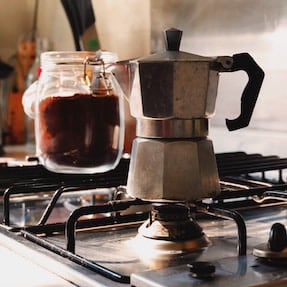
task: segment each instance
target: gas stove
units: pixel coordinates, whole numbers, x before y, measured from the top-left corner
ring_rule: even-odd
[[[199,200],[192,202],[153,202],[132,198],[126,192],[127,177],[129,166],[129,158],[123,158],[115,170],[101,174],[92,175],[72,175],[52,173],[48,171],[35,161],[19,165],[3,164],[0,169],[1,211],[0,242],[21,256],[26,258],[75,286],[133,286],[137,287],[160,286],[221,286],[233,284],[237,286],[285,286],[287,282],[286,260],[287,250],[284,239],[284,227],[287,223],[286,177],[287,159],[276,156],[266,156],[241,152],[215,154],[220,178],[221,193],[215,198]]]

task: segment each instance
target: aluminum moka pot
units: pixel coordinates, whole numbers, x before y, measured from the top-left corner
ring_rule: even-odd
[[[231,56],[206,57],[179,51],[182,31],[175,29],[170,29],[165,32],[166,51],[136,60],[132,65],[136,65],[130,100],[131,113],[136,119],[136,137],[133,141],[127,187],[128,192],[132,197],[156,201],[192,201],[204,198],[215,197],[220,191],[219,179],[212,141],[208,137],[209,119],[214,113],[220,72],[232,72],[242,70],[246,72],[249,78],[248,82],[243,91],[241,99],[241,114],[235,119],[226,119],[226,125],[230,131],[245,127],[249,124],[264,77],[264,73],[248,53],[242,53]]]

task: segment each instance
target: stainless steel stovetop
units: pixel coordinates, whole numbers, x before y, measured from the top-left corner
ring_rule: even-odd
[[[147,219],[151,204],[129,198],[125,193],[125,183],[129,160],[123,160],[117,170],[107,174],[90,178],[83,176],[74,177],[50,174],[40,167],[30,167],[30,172],[24,172],[21,180],[10,178],[9,174],[22,173],[17,169],[5,168],[2,185],[3,193],[2,199],[3,223],[1,227],[0,242],[9,248],[76,286],[134,286],[138,287],[159,286],[225,286],[232,284],[236,286],[285,286],[287,282],[286,263],[276,260],[262,260],[253,255],[254,249],[267,245],[270,228],[275,221],[287,225],[285,193],[285,170],[287,166],[287,160],[276,157],[263,157],[259,155],[249,155],[242,153],[218,154],[217,158],[221,181],[221,195],[217,198],[189,204],[192,216],[201,226],[211,245],[201,250],[185,254],[161,253],[155,257],[156,250],[151,251],[135,239],[140,225]],[[189,264],[202,261],[210,263],[216,271],[211,275],[206,277],[193,277]]]

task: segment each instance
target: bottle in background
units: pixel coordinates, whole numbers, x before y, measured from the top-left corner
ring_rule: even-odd
[[[49,50],[49,42],[47,38],[43,38],[37,37],[36,40],[36,54],[35,59],[31,68],[30,69],[26,79],[26,89],[32,84],[36,81],[37,81],[41,73],[40,57],[41,53]],[[34,120],[29,117],[26,114],[25,119],[25,142],[27,149],[31,152],[35,152],[35,141],[34,124]]]

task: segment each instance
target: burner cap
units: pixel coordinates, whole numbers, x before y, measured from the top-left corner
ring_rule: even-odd
[[[287,259],[287,248],[284,249],[280,251],[271,251],[268,245],[269,244],[260,244],[253,249],[253,255],[257,257],[264,258],[283,259],[283,258]]]

